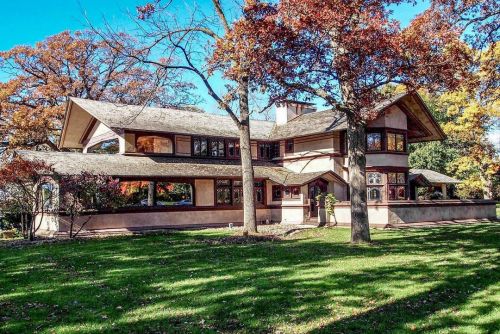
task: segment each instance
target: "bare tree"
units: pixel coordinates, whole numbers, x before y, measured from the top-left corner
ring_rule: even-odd
[[[150,66],[155,66],[160,77],[174,71],[185,71],[199,80],[221,110],[225,111],[234,122],[239,130],[244,202],[244,232],[257,233],[256,211],[254,193],[254,174],[250,143],[250,117],[251,111],[249,97],[251,92],[256,90],[252,83],[252,64],[236,57],[229,63],[213,61],[215,53],[224,50],[225,43],[231,42],[230,36],[234,28],[231,10],[242,13],[243,9],[238,4],[233,8],[224,8],[219,0],[212,0],[213,14],[201,10],[196,6],[190,9],[190,15],[183,15],[184,19],[180,19],[177,14],[181,9],[174,7],[173,1],[169,1],[165,4],[156,1],[137,8],[139,17],[133,19],[138,28],[138,37],[142,47],[131,45],[127,39],[122,38],[122,33],[115,31],[108,25],[105,32],[99,32],[109,45],[127,56]],[[275,101],[270,101],[267,105],[262,107],[262,111],[268,109]],[[227,75],[229,70],[233,70],[238,75]]]

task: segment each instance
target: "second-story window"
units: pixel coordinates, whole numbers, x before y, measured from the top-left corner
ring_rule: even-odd
[[[195,137],[194,139],[193,137],[193,155],[196,156],[208,156],[208,139],[206,138]]]
[[[285,142],[285,152],[288,153],[294,153],[294,140],[292,139],[287,139]]]
[[[154,153],[173,154],[173,143],[171,139],[167,137],[158,136],[150,135],[144,135],[142,136],[138,136],[136,142],[137,151],[143,153]]]
[[[367,136],[367,151],[381,151],[382,149],[382,137],[381,133],[377,132],[372,132],[374,133],[368,133]]]
[[[387,132],[387,151],[405,152],[405,137],[403,134]]]
[[[235,140],[227,140],[227,153],[228,157],[232,158],[236,158],[240,157],[240,148],[239,141]]]
[[[213,139],[209,142],[211,143],[210,147],[212,148],[210,150],[211,154],[209,154],[213,157],[224,157],[225,155],[225,143],[223,139]]]
[[[270,160],[274,158],[276,158],[280,156],[280,147],[279,142],[275,142],[271,143],[259,143],[258,148],[258,155],[259,159],[266,160]]]

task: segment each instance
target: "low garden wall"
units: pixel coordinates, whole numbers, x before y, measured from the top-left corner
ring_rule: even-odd
[[[376,227],[384,227],[397,224],[424,222],[447,221],[474,219],[496,219],[496,202],[488,200],[436,200],[434,201],[395,201],[380,203],[368,203],[368,212],[370,225]],[[350,202],[340,202],[335,205],[334,213],[330,220],[331,224],[345,225],[349,225],[351,221],[350,216]]]
[[[86,225],[84,230],[119,229],[128,229],[132,230],[162,228],[174,228],[203,226],[204,227],[225,225],[231,223],[243,223],[243,209],[213,209],[213,208],[190,210],[186,208],[185,210],[163,211],[136,211],[95,214]],[[54,215],[45,215],[40,230],[44,231],[65,232],[69,231],[69,224],[68,217],[63,215],[58,217]],[[260,222],[270,221],[277,222],[281,221],[281,210],[266,208],[264,209],[257,209],[257,220]],[[80,217],[78,221],[85,221],[88,217]]]

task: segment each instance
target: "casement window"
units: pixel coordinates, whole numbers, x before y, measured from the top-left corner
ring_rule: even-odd
[[[156,207],[179,206],[188,206],[193,205],[193,188],[191,184],[187,183],[160,181],[122,181],[120,184],[121,191],[125,198],[125,207],[143,207],[152,206]],[[150,192],[150,186],[153,186],[153,192]],[[152,199],[148,197],[152,195]]]
[[[285,198],[285,199],[289,199],[290,198],[295,199],[300,198],[300,187],[298,186],[290,186],[286,187],[278,185],[273,185],[272,188],[272,200],[275,201],[279,201]]]
[[[196,156],[208,156],[208,139],[206,138],[194,137],[193,140],[193,155]]]
[[[226,157],[226,144],[224,139],[211,138],[205,137],[193,137],[192,142],[193,140],[193,156],[204,157]]]
[[[50,210],[54,208],[54,184],[50,183],[44,183],[41,187],[41,191],[42,205],[44,210]]]
[[[232,204],[235,205],[239,205],[243,204],[243,182],[238,180],[234,180],[233,182],[232,195],[233,200]]]
[[[272,143],[259,143],[258,146],[258,158],[262,160],[270,160],[274,158],[276,158],[280,156],[280,147],[279,142],[274,142]]]
[[[218,205],[231,205],[232,203],[232,197],[231,180],[225,179],[221,179],[216,181],[216,201]]]
[[[115,154],[119,153],[119,142],[117,138],[113,139],[112,139],[100,142],[94,145],[87,149],[87,153],[104,154]]]
[[[225,143],[223,139],[211,139],[210,142],[210,150],[211,154],[209,154],[213,157],[224,157],[225,155]]]
[[[258,181],[254,183],[254,187],[255,199],[256,203],[260,204],[264,204],[264,182],[262,181]]]
[[[285,153],[294,153],[294,140],[292,139],[287,139],[285,142]]]
[[[373,133],[368,133],[366,137],[367,137],[366,146],[367,144],[367,151],[381,151],[382,149],[382,134],[379,132],[371,132]]]
[[[235,140],[227,140],[227,156],[230,158],[239,158],[240,156],[240,146],[239,141]]]
[[[347,143],[347,131],[341,131],[340,134],[339,139],[340,153],[344,155],[346,155],[348,146]]]
[[[406,173],[395,172],[387,173],[388,180],[388,184],[389,200],[406,200]]]
[[[142,136],[137,136],[136,143],[137,152],[144,153],[154,153],[173,154],[173,142],[170,138],[161,136],[147,135],[140,135]]]
[[[404,134],[387,132],[387,150],[389,151],[400,152],[404,152],[406,151],[405,146],[405,138]]]
[[[371,172],[367,173],[367,199],[371,201],[378,201],[382,200],[382,174],[377,172]]]
[[[218,179],[216,182],[216,201],[217,205],[233,205],[237,206],[243,204],[243,182],[240,180]],[[258,204],[264,204],[265,198],[264,196],[265,192],[265,186],[263,181],[258,181],[254,183],[254,189],[255,199]]]

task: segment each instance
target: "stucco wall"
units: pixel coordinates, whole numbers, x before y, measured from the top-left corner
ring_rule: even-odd
[[[185,211],[142,212],[115,213],[111,214],[102,214],[94,216],[84,228],[88,230],[109,229],[131,229],[150,228],[171,227],[206,226],[218,224],[241,223],[243,220],[243,212],[241,209],[229,210],[216,210],[190,211],[187,207]],[[270,209],[257,209],[257,220],[260,222],[271,221],[273,214]],[[66,217],[60,217],[59,222],[59,231],[66,232],[69,228],[69,224]],[[80,221],[86,219],[86,217],[81,217]],[[277,214],[275,211],[274,215],[276,218]]]
[[[366,163],[367,167],[385,166],[396,167],[408,167],[408,155],[396,154],[366,154]]]
[[[312,158],[301,160],[284,160],[283,166],[295,172],[301,173],[321,171],[334,170],[334,161],[332,157],[328,156],[320,156]]]
[[[37,226],[40,224],[40,227],[38,232],[42,233],[47,232],[55,232],[59,230],[59,225],[58,216],[54,214],[44,214],[43,216],[41,215],[37,216],[35,221]]]
[[[437,201],[420,201],[420,205],[399,205],[390,207],[388,222],[390,224],[395,224],[419,222],[446,221],[454,220],[477,219],[496,219],[496,206],[494,202],[466,201]]]
[[[392,106],[384,115],[373,121],[368,124],[368,127],[385,127],[398,129],[402,129],[407,130],[407,117],[405,113],[401,109],[396,106]]]
[[[388,206],[378,206],[368,205],[368,214],[369,218],[370,226],[377,227],[383,227],[387,225],[388,217]],[[346,203],[342,203],[334,207],[334,215],[331,216],[330,221],[331,224],[346,225],[350,225],[351,221],[351,213],[350,206]]]
[[[117,139],[121,140],[120,133],[116,132],[100,122],[96,122],[96,123],[90,133],[88,139],[84,143],[83,152],[86,153],[89,148],[94,145],[103,141],[117,138]]]
[[[214,180],[208,179],[195,179],[195,202],[196,206],[213,206],[215,202],[214,184]]]

